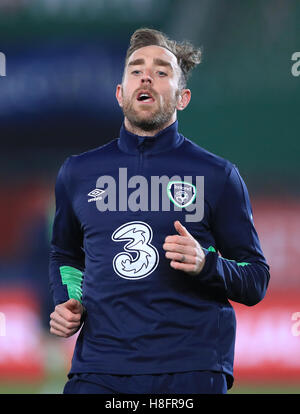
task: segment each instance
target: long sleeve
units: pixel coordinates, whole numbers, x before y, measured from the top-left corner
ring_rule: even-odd
[[[56,207],[50,251],[49,271],[50,287],[53,299],[55,305],[66,301],[71,298],[81,300],[82,283],[84,268],[83,236],[80,224],[73,210],[69,195],[70,187],[67,170],[70,158],[68,158],[62,166],[57,177],[55,189]]]
[[[206,263],[200,275],[202,282],[214,287],[221,289],[226,295],[228,299],[251,306],[262,300],[265,295],[269,280],[269,267],[262,252],[258,236],[253,223],[252,210],[247,189],[245,184],[236,167],[232,166],[212,218],[212,231],[216,242],[216,246],[211,246],[205,250],[206,258]]]

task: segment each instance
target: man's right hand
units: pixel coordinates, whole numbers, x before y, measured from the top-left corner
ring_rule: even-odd
[[[50,333],[62,337],[67,338],[71,336],[78,331],[81,325],[81,318],[84,311],[83,305],[77,300],[73,299],[69,299],[68,301],[63,303],[56,306],[54,312],[51,313],[50,318]]]

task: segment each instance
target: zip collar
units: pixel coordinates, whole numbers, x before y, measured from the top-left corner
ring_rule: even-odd
[[[125,128],[124,121],[120,130],[120,137],[118,140],[118,145],[121,151],[132,154],[138,154],[142,152],[149,154],[154,154],[167,151],[176,148],[181,145],[184,139],[182,135],[178,133],[178,121],[176,120],[173,124],[157,133],[155,136],[141,136],[131,133]]]

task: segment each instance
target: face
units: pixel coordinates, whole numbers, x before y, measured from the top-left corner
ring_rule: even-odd
[[[124,71],[123,84],[117,86],[116,96],[125,116],[125,125],[129,130],[138,129],[145,131],[158,131],[168,126],[176,120],[176,109],[183,110],[189,102],[190,98],[190,92],[187,88],[180,91],[178,87],[181,71],[178,65],[176,56],[166,49],[158,46],[147,46],[137,50],[130,56]]]

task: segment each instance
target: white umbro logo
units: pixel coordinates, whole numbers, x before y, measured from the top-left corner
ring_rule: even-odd
[[[101,189],[95,188],[97,189],[95,189],[88,193],[88,197],[89,196],[93,198],[88,199],[88,202],[96,201],[101,200],[102,200],[102,199],[101,195],[106,191]]]

